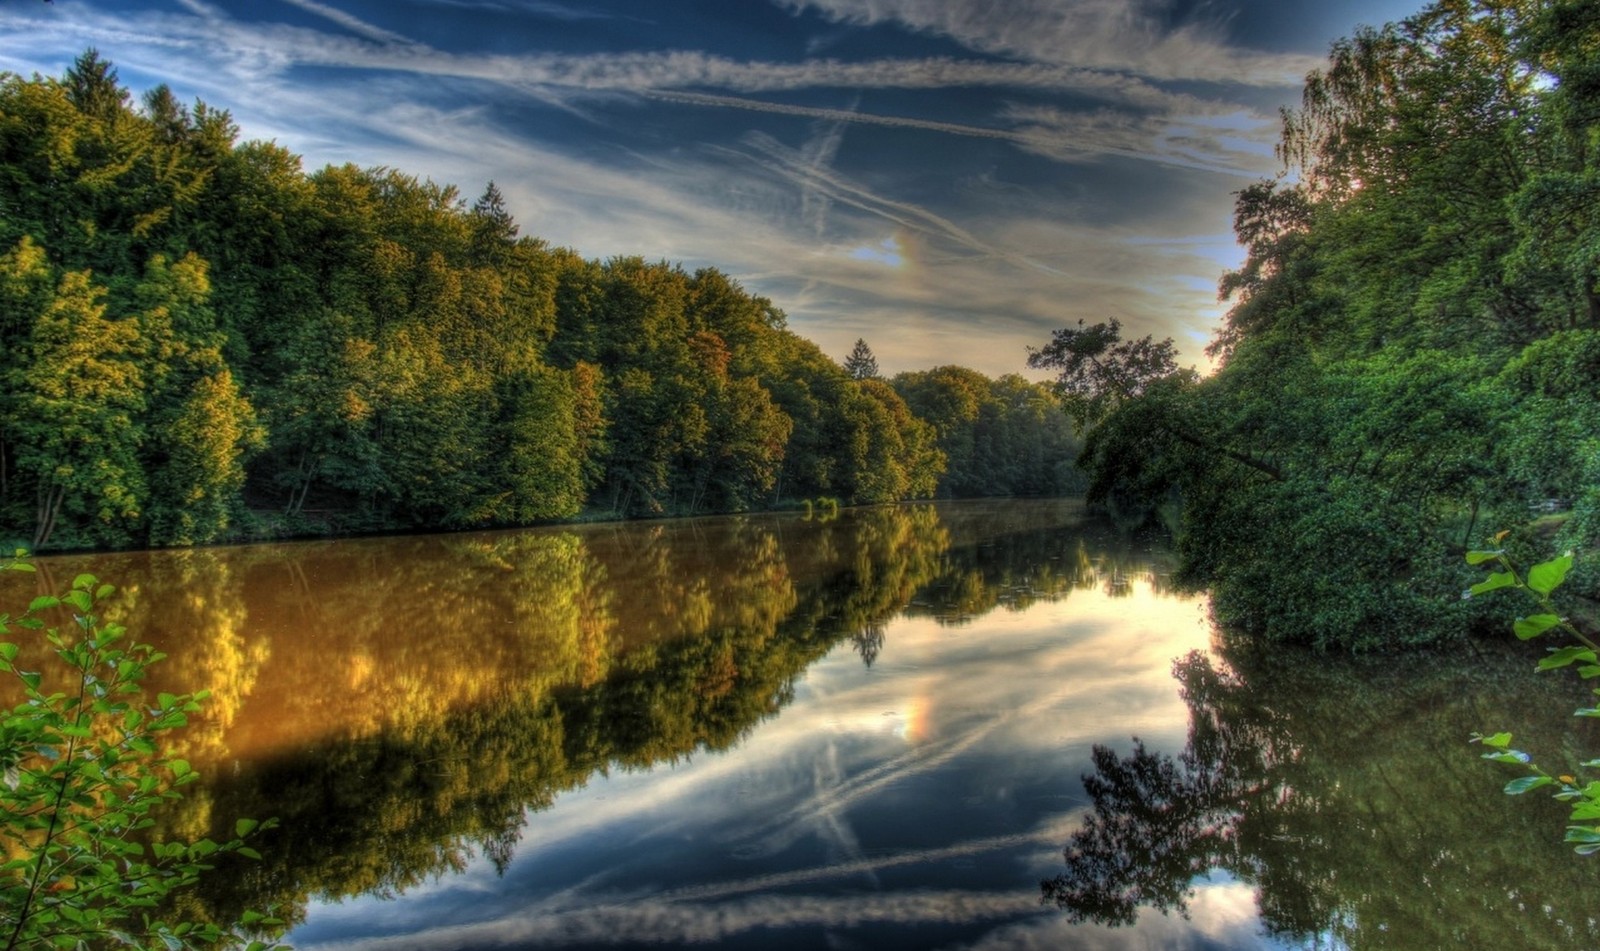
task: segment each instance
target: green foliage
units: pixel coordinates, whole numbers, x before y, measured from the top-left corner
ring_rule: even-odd
[[[1526,519],[1529,503],[1558,514],[1554,530],[1518,536],[1535,561],[1564,546],[1582,550],[1600,542],[1597,484],[1600,371],[1594,339],[1600,320],[1592,188],[1596,173],[1594,54],[1600,47],[1600,22],[1584,4],[1447,0],[1394,24],[1361,30],[1334,45],[1325,67],[1309,75],[1300,108],[1286,113],[1279,149],[1287,174],[1239,192],[1234,229],[1249,257],[1219,285],[1231,307],[1211,350],[1220,368],[1206,380],[1183,380],[1153,341],[1123,342],[1114,321],[1062,331],[1031,359],[1059,373],[1058,387],[1086,430],[1083,454],[1091,498],[1135,522],[1180,512],[1176,528],[1186,576],[1213,588],[1221,616],[1255,634],[1335,648],[1384,649],[1450,640],[1484,619],[1479,605],[1450,603],[1461,586],[1453,556],[1486,520]],[[1600,595],[1600,573],[1586,567],[1568,583],[1580,595]]]
[[[0,672],[19,689],[22,701],[0,718],[0,808],[0,937],[5,948],[80,948],[107,939],[123,947],[154,948],[245,947],[262,951],[276,946],[249,936],[283,923],[253,911],[231,926],[169,918],[168,900],[194,884],[230,854],[259,859],[244,839],[275,824],[239,819],[232,838],[223,842],[148,838],[159,808],[182,798],[180,789],[199,778],[186,761],[161,751],[163,736],[184,725],[206,695],[159,694],[152,705],[139,686],[148,666],[163,657],[149,645],[131,642],[123,625],[105,621],[95,612],[115,589],[84,573],[63,594],[36,597],[20,615],[0,614],[0,636],[26,632],[48,648],[45,658],[28,643],[0,641]],[[62,611],[71,615],[68,627],[51,626],[45,619]],[[0,568],[33,572],[32,564],[12,559]]]
[[[926,371],[897,374],[890,382],[913,414],[933,427],[938,448],[947,460],[937,488],[938,497],[1058,496],[1082,492],[1083,482],[1072,467],[1080,448],[1070,420],[1056,394],[1048,387],[1011,374],[992,381],[976,371],[956,366],[945,366]]]
[[[1550,648],[1538,664],[1539,672],[1574,667],[1585,681],[1600,676],[1600,647],[1559,612],[1551,597],[1567,578],[1575,563],[1571,552],[1531,566],[1523,575],[1502,548],[1467,552],[1466,563],[1498,569],[1466,590],[1464,597],[1472,597],[1503,589],[1524,590],[1538,605],[1539,613],[1515,619],[1514,634],[1524,642],[1556,631],[1577,643]],[[1600,853],[1600,780],[1582,781],[1577,775],[1600,767],[1600,759],[1589,759],[1573,767],[1571,773],[1552,774],[1535,762],[1529,753],[1512,748],[1512,733],[1497,732],[1487,735],[1474,733],[1473,740],[1492,750],[1482,758],[1525,768],[1529,774],[1506,783],[1505,794],[1516,795],[1551,786],[1553,798],[1571,804],[1566,839],[1580,856]],[[1600,717],[1600,704],[1575,710],[1574,717]],[[1591,692],[1600,697],[1600,687]]]
[[[0,376],[0,535],[33,539],[35,547],[189,545],[262,534],[507,525],[586,515],[662,515],[746,511],[825,494],[860,503],[955,494],[1047,494],[1078,486],[1066,464],[1075,448],[1053,400],[1020,378],[972,383],[989,393],[964,431],[933,425],[882,379],[864,342],[843,366],[785,328],[783,312],[713,268],[695,271],[627,256],[594,262],[519,232],[506,195],[492,182],[470,207],[455,188],[386,168],[301,168],[301,158],[272,143],[241,141],[228,113],[179,102],[165,85],[132,97],[108,61],[89,50],[61,80],[0,75],[0,352],[13,358]],[[964,467],[941,488],[940,479],[953,452]]]

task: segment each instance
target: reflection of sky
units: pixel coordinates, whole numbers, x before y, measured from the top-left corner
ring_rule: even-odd
[[[997,611],[956,629],[918,618],[892,622],[875,665],[867,669],[846,643],[809,670],[796,686],[794,702],[726,754],[700,754],[669,766],[597,778],[528,819],[521,844],[503,878],[486,861],[389,902],[369,897],[310,909],[306,924],[289,937],[298,948],[600,947],[636,943],[703,943],[757,947],[943,947],[1226,948],[1271,946],[1258,934],[1252,889],[1223,879],[1200,883],[1189,920],[1148,915],[1132,930],[1067,925],[1064,915],[1040,905],[1038,881],[1061,870],[1060,850],[1087,805],[1081,783],[1094,742],[1126,749],[1136,734],[1156,749],[1177,751],[1186,739],[1187,713],[1170,673],[1171,659],[1208,642],[1200,601],[1157,597],[1140,581],[1131,596],[1112,599],[1096,588],[1019,612]]]

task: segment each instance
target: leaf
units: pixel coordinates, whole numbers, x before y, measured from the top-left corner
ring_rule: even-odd
[[[28,610],[29,614],[55,607],[60,604],[60,599],[53,596],[46,595],[34,598],[30,603]]]
[[[245,818],[236,819],[235,828],[235,837],[239,838],[243,838],[247,836],[256,829],[259,824],[256,820]]]
[[[1512,739],[1512,734],[1508,732],[1500,732],[1487,737],[1480,737],[1477,741],[1487,746],[1502,749],[1509,746]]]
[[[1502,588],[1516,586],[1515,576],[1509,572],[1495,572],[1483,581],[1470,587],[1467,591],[1469,595],[1481,595]]]
[[[1593,827],[1581,826],[1569,826],[1563,841],[1587,843],[1600,847],[1600,832]]]
[[[1521,777],[1506,784],[1503,791],[1508,795],[1519,795],[1529,791],[1553,783],[1549,776],[1535,775]]]
[[[1467,564],[1472,565],[1478,565],[1482,563],[1500,558],[1503,554],[1503,550],[1476,550],[1467,552],[1465,558]]]
[[[1597,660],[1594,650],[1581,646],[1574,645],[1554,650],[1547,657],[1540,660],[1537,667],[1540,672],[1565,667],[1580,661],[1592,663]]]
[[[1514,631],[1519,640],[1527,640],[1536,637],[1561,623],[1561,617],[1551,614],[1539,614],[1515,620]]]
[[[1541,596],[1547,596],[1562,583],[1573,563],[1573,552],[1569,551],[1558,558],[1534,566],[1528,571],[1527,586]]]

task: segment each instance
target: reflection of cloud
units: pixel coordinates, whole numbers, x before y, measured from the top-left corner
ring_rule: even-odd
[[[373,916],[370,897],[311,912],[308,927],[291,936],[298,947],[373,951],[380,948],[536,946],[618,942],[750,942],[758,929],[849,928],[876,925],[992,929],[1019,942],[1091,947],[1109,932],[1086,926],[1064,931],[1063,916],[1040,908],[1036,881],[1048,874],[1087,808],[1069,777],[1093,742],[1126,743],[1130,731],[1176,747],[1186,733],[1187,711],[1170,676],[1170,659],[1205,644],[1208,632],[1198,599],[1160,596],[1141,578],[1127,597],[1112,600],[1096,587],[1016,612],[996,612],[958,633],[927,618],[898,618],[885,627],[893,650],[868,672],[846,643],[806,671],[783,715],[760,724],[728,755],[703,753],[658,770],[594,777],[585,788],[566,793],[549,810],[532,814],[505,880],[497,880],[486,861],[386,908],[383,920],[403,938],[321,941]],[[958,796],[973,790],[962,778],[981,765],[984,789],[1033,789],[1008,831],[965,834],[959,829],[898,830],[887,840],[873,810],[913,789]],[[1007,893],[949,890],[940,869],[975,867],[1016,870]],[[1162,946],[1183,947],[1197,932],[1156,919],[1102,946],[1128,949],[1138,933],[1182,939]],[[1200,929],[1233,948],[1238,910],[1205,918]],[[478,919],[439,928],[434,900]],[[910,744],[891,727],[914,719],[921,724],[922,741]],[[658,854],[667,843],[695,843],[681,861]],[[684,881],[662,877],[665,861],[688,872]],[[886,882],[926,882],[882,891]]]
[[[299,946],[322,951],[379,951],[386,948],[440,948],[642,943],[669,944],[726,942],[756,930],[816,927],[842,929],[873,925],[937,926],[1000,923],[998,928],[971,944],[949,946],[976,951],[1070,947],[1079,951],[1120,951],[1158,947],[1176,949],[1223,947],[1238,949],[1277,947],[1258,927],[1253,887],[1228,880],[1199,885],[1186,918],[1144,914],[1135,926],[1117,929],[1071,922],[1064,916],[1041,908],[1036,894],[932,890],[840,896],[793,894],[727,899],[732,892],[690,890],[645,898],[617,896],[563,909],[541,904],[485,921],[431,928],[399,937],[306,943]],[[758,881],[761,887],[792,886],[809,878]]]
[[[1036,894],[990,894],[961,891],[922,891],[833,897],[801,895],[763,896],[706,906],[659,901],[655,899],[631,899],[560,912],[533,909],[486,922],[437,928],[394,939],[375,938],[298,945],[330,951],[373,951],[394,947],[421,949],[441,948],[640,943],[680,944],[725,941],[755,930],[815,927],[846,928],[867,925],[960,925],[1031,914],[1044,916]]]
[[[1230,881],[1199,885],[1187,917],[1145,914],[1131,927],[1113,928],[1088,924],[1073,925],[1064,915],[1035,916],[1002,926],[971,943],[949,946],[949,951],[1056,951],[1065,947],[1078,951],[1132,951],[1159,948],[1182,951],[1222,948],[1244,951],[1279,949],[1284,946],[1262,932],[1255,912],[1255,889],[1243,883]]]

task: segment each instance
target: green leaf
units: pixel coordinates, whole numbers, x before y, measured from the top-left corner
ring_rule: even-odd
[[[1557,558],[1534,566],[1528,571],[1527,586],[1541,596],[1548,595],[1562,583],[1573,563],[1573,555],[1570,551]]]
[[[34,598],[29,605],[28,612],[32,613],[56,607],[60,604],[60,599],[53,596],[46,595]]]
[[[243,838],[247,836],[256,829],[259,824],[256,820],[245,818],[236,819],[235,828],[235,837],[239,838]]]
[[[1543,671],[1562,668],[1580,661],[1592,663],[1597,660],[1594,650],[1581,646],[1574,645],[1554,650],[1545,658],[1540,660],[1537,669]]]
[[[1553,783],[1549,776],[1535,775],[1518,778],[1506,784],[1503,791],[1508,795],[1519,795],[1529,791]]]
[[[1495,572],[1483,581],[1471,586],[1468,590],[1469,595],[1481,595],[1501,588],[1515,586],[1517,583],[1513,574],[1509,572]]]
[[[1480,737],[1477,741],[1487,746],[1502,749],[1508,747],[1512,740],[1512,734],[1508,732],[1501,732],[1485,737]]]
[[[74,590],[67,593],[61,600],[71,605],[81,612],[88,613],[93,607],[93,603],[89,594],[82,590]]]
[[[1465,558],[1468,565],[1477,565],[1500,558],[1503,554],[1503,550],[1476,550],[1467,552]]]
[[[1514,625],[1514,632],[1519,639],[1526,640],[1536,637],[1561,623],[1561,617],[1551,614],[1538,614],[1523,618],[1518,618]]]

